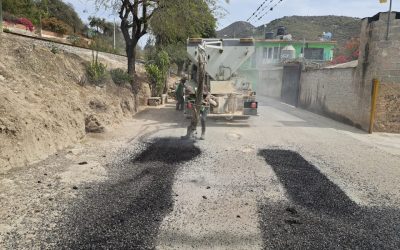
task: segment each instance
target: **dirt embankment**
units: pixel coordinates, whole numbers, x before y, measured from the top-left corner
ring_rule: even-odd
[[[85,55],[78,55],[62,51],[55,54],[48,47],[37,44],[33,40],[14,36],[4,33],[0,41],[0,173],[4,173],[13,168],[18,168],[42,159],[78,141],[84,137],[88,130],[99,131],[134,115],[135,111],[133,96],[126,87],[118,87],[109,78],[104,88],[95,87],[88,84],[81,85],[85,75],[85,63],[89,53]],[[103,54],[100,58],[110,68],[125,66],[125,60],[118,61],[114,58],[107,59]],[[143,71],[139,66],[139,75],[143,76]]]

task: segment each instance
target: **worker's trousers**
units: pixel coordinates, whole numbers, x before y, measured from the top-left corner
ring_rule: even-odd
[[[204,135],[206,130],[206,121],[208,113],[208,109],[206,108],[200,111],[201,126],[202,128],[202,135]]]
[[[184,108],[184,98],[183,96],[181,97],[177,97],[176,111],[177,110],[183,110]]]

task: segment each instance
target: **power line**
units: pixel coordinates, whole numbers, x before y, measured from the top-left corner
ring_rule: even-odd
[[[258,17],[258,21],[259,21],[270,12],[272,12],[276,6],[282,2],[283,2],[283,0],[279,0],[279,1],[274,4],[276,5],[274,5],[264,13],[260,16]]]
[[[259,16],[257,15],[261,15],[265,10],[266,9],[272,6],[271,3],[272,3],[276,0],[270,0],[268,4],[261,9],[260,13],[259,13],[254,17],[258,18]]]
[[[255,16],[256,16],[256,15],[259,11],[264,5],[267,1],[270,1],[268,0],[264,0],[256,10],[256,11],[253,12],[251,16],[246,20],[249,21]]]

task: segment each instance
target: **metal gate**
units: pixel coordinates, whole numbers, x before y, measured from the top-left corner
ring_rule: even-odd
[[[298,103],[299,93],[300,87],[301,65],[300,63],[292,63],[284,65],[283,70],[283,76],[281,94],[281,100],[286,103],[297,107]]]

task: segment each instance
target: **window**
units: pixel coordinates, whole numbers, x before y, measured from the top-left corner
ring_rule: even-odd
[[[263,48],[263,56],[264,60],[266,58],[268,58],[268,48]]]
[[[274,59],[279,59],[280,57],[280,47],[274,47],[273,58]]]
[[[305,48],[304,51],[304,57],[305,59],[316,60],[324,60],[324,49],[322,48]]]
[[[263,58],[266,59],[275,60],[280,59],[280,54],[281,52],[280,47],[270,47],[268,48],[263,48]]]

